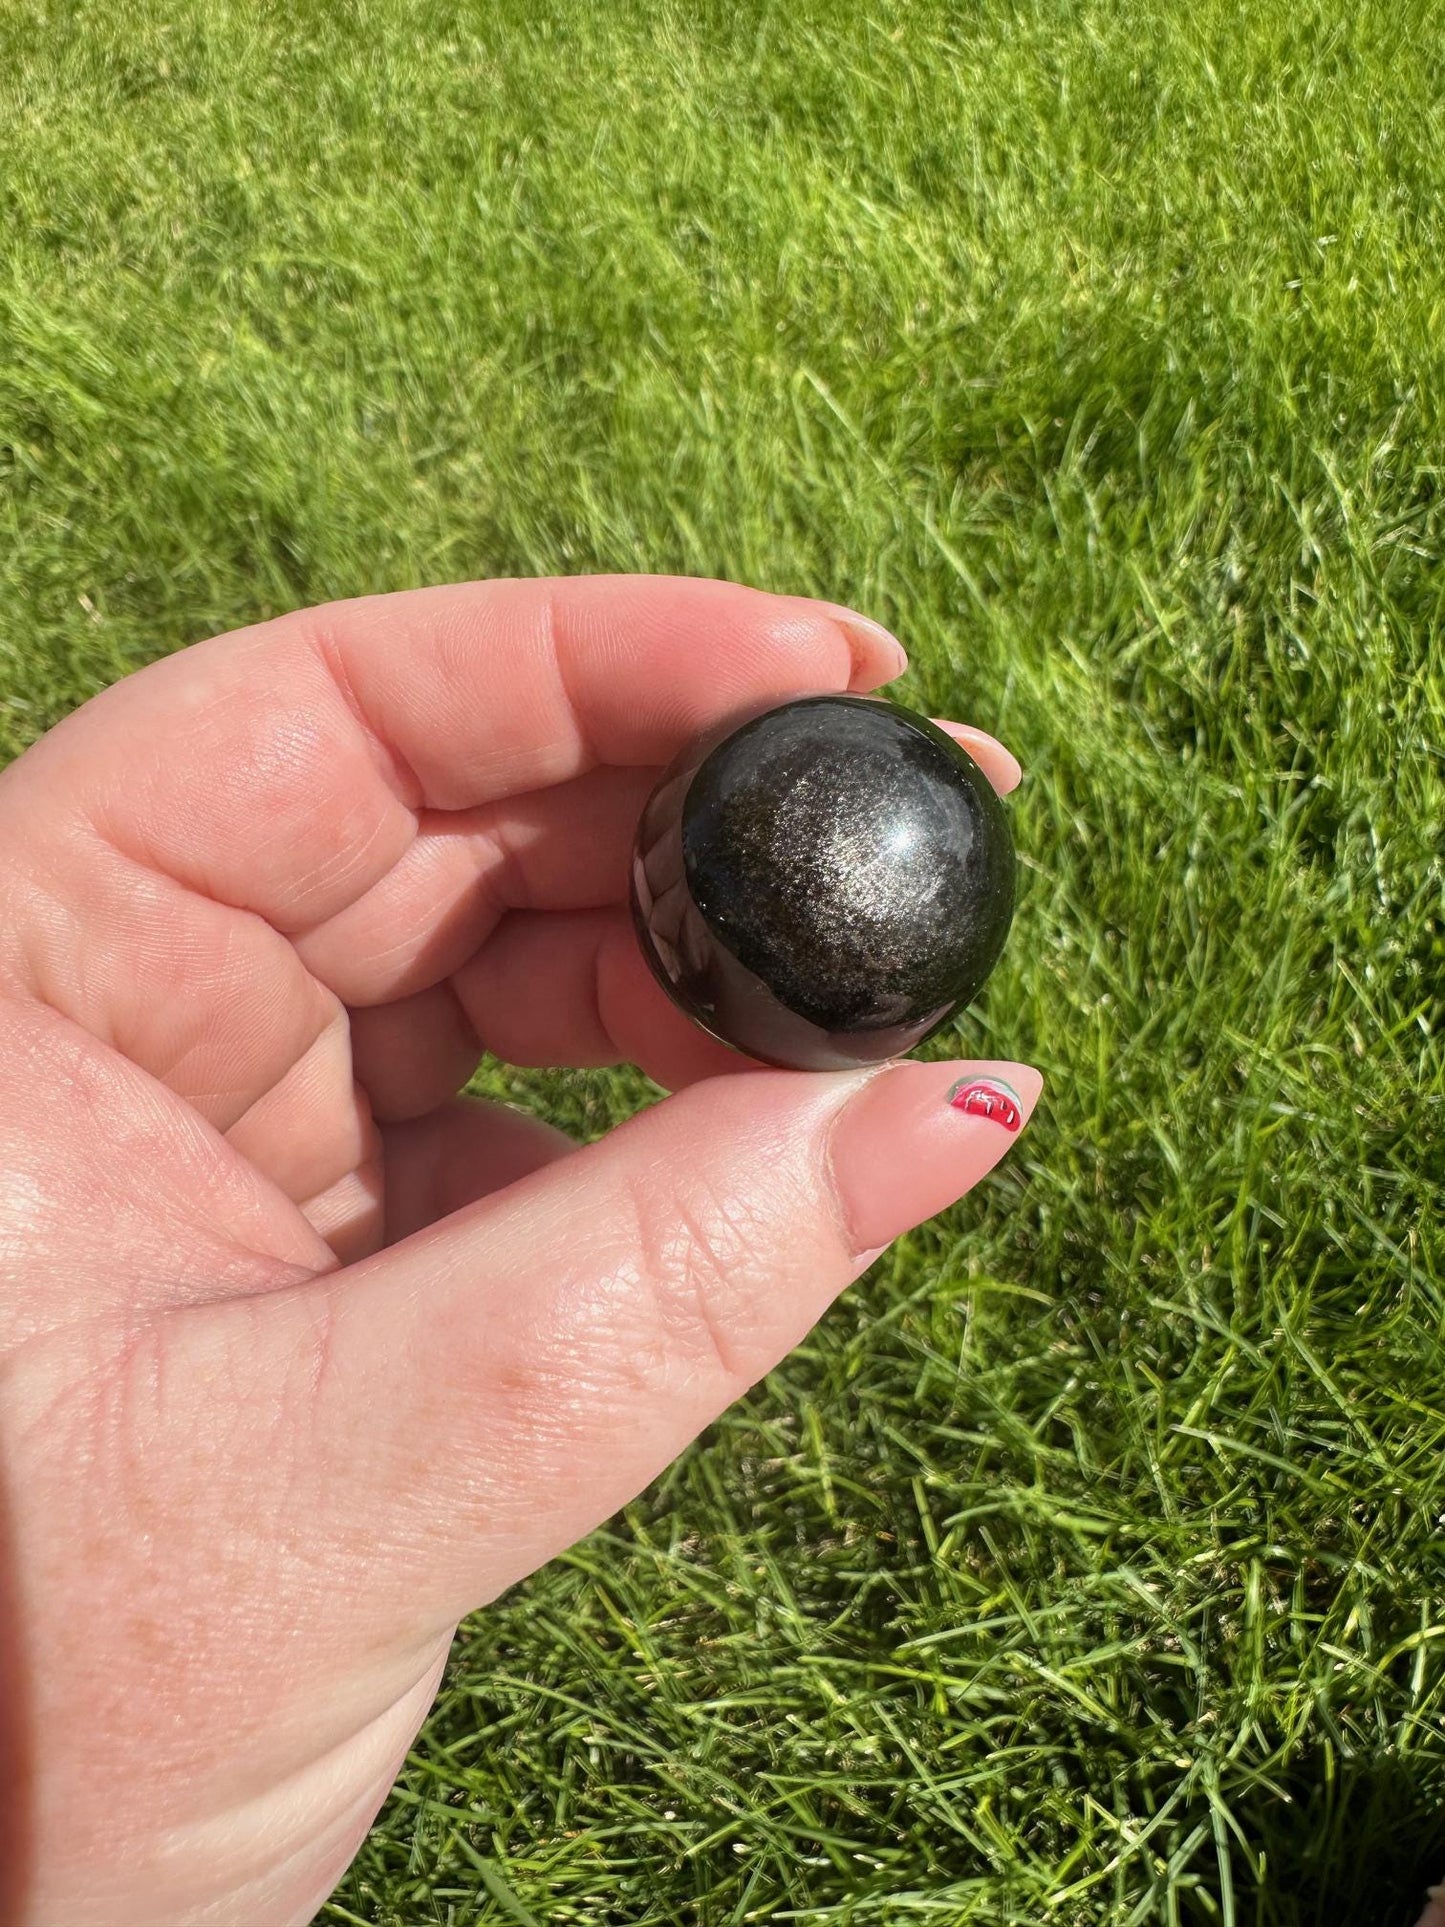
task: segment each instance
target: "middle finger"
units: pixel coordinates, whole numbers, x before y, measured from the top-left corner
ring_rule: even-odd
[[[573,780],[466,811],[420,811],[416,838],[392,868],[363,897],[293,942],[305,966],[348,1005],[371,1006],[407,998],[441,983],[481,949],[508,910],[582,910],[626,901],[631,843],[644,802],[657,778],[657,770],[601,767]]]

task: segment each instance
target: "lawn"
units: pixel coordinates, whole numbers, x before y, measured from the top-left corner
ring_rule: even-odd
[[[1034,1126],[982,1191],[894,1248],[801,1349],[621,1517],[464,1628],[434,1718],[324,1922],[406,1927],[937,1923],[939,1927],[1405,1927],[1445,1863],[1445,907],[1445,35],[1428,0],[997,0],[993,2],[446,0],[122,0],[101,10],[42,0],[0,11],[0,753],[11,754],[116,675],[208,633],[325,598],[486,574],[633,569],[721,575],[852,603],[892,623],[914,654],[905,698],[998,731],[1029,771],[1011,807],[1025,872],[1011,949],[950,1049],[1033,1060],[1049,1080]],[[479,1080],[588,1135],[655,1095],[635,1074],[525,1074],[490,1065]]]

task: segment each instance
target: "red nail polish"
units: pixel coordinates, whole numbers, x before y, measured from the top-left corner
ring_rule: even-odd
[[[969,1114],[987,1117],[1000,1124],[1010,1133],[1016,1133],[1021,1127],[1023,1116],[1021,1100],[1016,1092],[1001,1080],[990,1078],[973,1078],[959,1081],[951,1088],[947,1100],[951,1107]]]

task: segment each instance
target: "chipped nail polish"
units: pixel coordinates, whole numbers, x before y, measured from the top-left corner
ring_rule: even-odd
[[[1011,1133],[1018,1133],[1023,1121],[1023,1105],[1018,1093],[999,1078],[976,1078],[962,1079],[951,1088],[947,1100],[951,1107],[969,1114],[990,1118]]]

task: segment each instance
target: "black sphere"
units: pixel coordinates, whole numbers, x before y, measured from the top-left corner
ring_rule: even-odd
[[[797,699],[701,739],[668,767],[643,811],[632,866],[632,907],[643,951],[666,991],[705,1029],[746,1054],[775,1065],[811,1069],[845,1068],[893,1057],[912,1048],[974,998],[1003,949],[1012,916],[1016,865],[1006,813],[974,759],[930,721],[882,698],[824,695]]]

